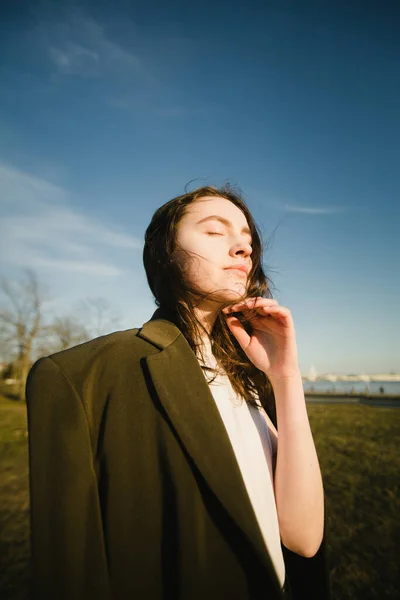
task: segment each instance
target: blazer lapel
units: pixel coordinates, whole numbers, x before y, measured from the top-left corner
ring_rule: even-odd
[[[277,591],[280,586],[255,515],[233,450],[223,422],[208,385],[197,359],[181,332],[171,321],[159,318],[162,314],[159,308],[148,323],[144,324],[138,335],[160,348],[160,352],[147,357],[147,365],[156,391],[182,443],[207,482],[222,504],[241,529],[264,565],[270,572],[272,581],[276,581]]]

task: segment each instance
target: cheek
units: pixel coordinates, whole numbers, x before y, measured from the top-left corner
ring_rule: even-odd
[[[195,283],[203,285],[212,280],[215,280],[217,275],[216,266],[210,257],[200,257],[194,256],[187,260],[184,267],[186,276],[190,279],[192,283]]]
[[[180,266],[186,283],[200,292],[207,292],[219,285],[220,275],[216,264],[212,257],[200,256],[193,255],[189,256],[186,254],[180,257]]]
[[[215,273],[221,261],[220,257],[221,253],[221,249],[212,239],[200,238],[192,235],[190,239],[182,238],[181,243],[182,251],[177,251],[176,255],[183,271],[188,274],[207,274]]]

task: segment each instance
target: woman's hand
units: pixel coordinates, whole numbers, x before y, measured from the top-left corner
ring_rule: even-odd
[[[274,380],[284,379],[299,375],[300,371],[298,363],[298,359],[294,325],[290,310],[279,305],[276,300],[259,297],[249,298],[244,301],[223,309],[223,313],[227,316],[227,325],[252,363],[266,374],[273,384]],[[250,321],[252,328],[252,335],[248,334],[239,319],[229,313],[242,312]]]

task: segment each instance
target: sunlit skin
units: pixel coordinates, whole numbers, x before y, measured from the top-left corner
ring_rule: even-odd
[[[226,317],[228,326],[251,362],[267,375],[274,389],[279,437],[274,483],[275,496],[282,543],[292,551],[306,557],[312,556],[317,552],[323,536],[324,518],[324,498],[322,480],[317,456],[308,419],[298,358],[295,330],[292,316],[289,309],[280,305],[276,300],[257,297],[237,301],[246,293],[248,280],[245,273],[227,268],[240,264],[251,268],[251,237],[245,216],[239,208],[227,199],[219,197],[204,197],[190,205],[178,228],[177,243],[187,254],[182,254],[187,282],[201,293],[213,292],[212,300],[207,300],[195,308],[197,318],[210,333],[217,315],[227,302],[231,304],[222,310]],[[250,317],[252,333],[248,334],[233,312],[242,312]],[[276,442],[278,435],[275,429]]]
[[[176,242],[188,255],[182,255],[182,260],[185,265],[185,276],[188,283],[201,293],[213,292],[212,299],[204,301],[195,309],[199,319],[206,327],[209,332],[221,307],[224,303],[237,301],[245,294],[247,286],[247,277],[245,273],[227,268],[237,265],[246,265],[250,271],[252,263],[251,256],[252,251],[250,234],[247,221],[241,210],[228,200],[218,197],[205,197],[188,206],[187,212],[179,224]],[[226,223],[220,222],[214,216],[224,219]]]

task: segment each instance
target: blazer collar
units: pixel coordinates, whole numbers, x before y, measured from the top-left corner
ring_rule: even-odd
[[[156,346],[161,350],[163,350],[177,339],[181,334],[181,332],[173,321],[172,315],[163,309],[158,308],[154,313],[149,321],[145,323],[139,332],[138,335]]]
[[[160,401],[163,405],[184,447],[200,471],[208,485],[245,535],[261,561],[270,573],[272,581],[276,581],[276,589],[278,594],[280,587],[250,500],[233,450],[226,429],[197,358],[179,329],[162,310],[158,309],[137,334],[160,349],[159,353],[149,355],[146,360],[150,375]]]

